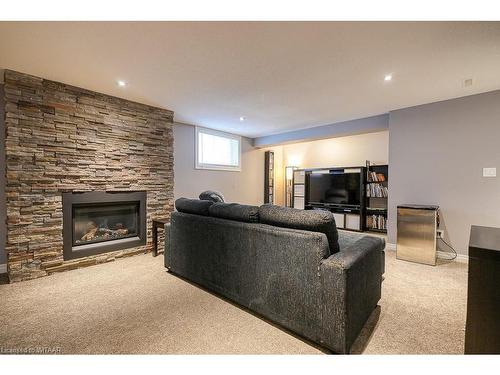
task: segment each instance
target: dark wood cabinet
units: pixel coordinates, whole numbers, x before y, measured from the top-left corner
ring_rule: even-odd
[[[470,235],[469,248],[469,263],[466,330],[465,349],[465,354],[500,354],[500,228],[472,226]]]

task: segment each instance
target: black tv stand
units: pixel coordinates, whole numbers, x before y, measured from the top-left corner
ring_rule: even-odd
[[[299,169],[294,170],[292,185],[292,207],[300,209],[321,209],[331,211],[336,217],[337,226],[342,229],[361,231],[365,230],[382,233],[387,233],[388,199],[388,165],[370,165],[367,161],[367,166],[359,167]],[[331,173],[335,174],[346,173],[353,173],[354,170],[358,170],[361,174],[360,189],[360,205],[351,205],[335,203],[331,203],[309,202],[309,196],[308,175],[312,173]]]
[[[340,168],[336,168],[323,168],[296,170],[294,171],[293,190],[294,194],[293,197],[294,207],[298,208],[330,211],[334,214],[336,222],[338,228],[356,231],[363,231],[365,226],[366,180],[366,167],[356,167]],[[350,202],[350,204],[344,203],[310,201],[311,196],[309,182],[312,176],[316,174],[328,174],[333,175],[348,174],[350,173],[359,174],[359,181],[358,179],[359,189],[358,194],[359,200],[359,204],[352,204],[355,202]]]
[[[362,209],[360,205],[347,205],[331,204],[327,204],[311,203],[305,208],[308,209],[323,209],[331,211],[344,212],[358,212]]]
[[[363,227],[364,217],[362,207],[360,206],[345,205],[345,206],[340,205],[318,204],[311,204],[307,206],[304,209],[321,210],[329,211],[334,214],[337,227],[340,229],[343,229],[355,231],[363,231]]]

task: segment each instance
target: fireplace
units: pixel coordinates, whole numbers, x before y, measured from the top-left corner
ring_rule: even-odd
[[[84,192],[80,193],[63,193],[63,250],[64,260],[68,260],[118,250],[139,246],[146,244],[146,192]]]

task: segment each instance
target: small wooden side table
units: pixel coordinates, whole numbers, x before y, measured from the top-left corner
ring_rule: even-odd
[[[163,231],[165,226],[165,225],[169,223],[170,220],[167,218],[158,218],[152,220],[152,230],[153,248],[152,253],[155,258],[158,254],[158,248],[157,250],[158,244],[158,230],[160,227]]]

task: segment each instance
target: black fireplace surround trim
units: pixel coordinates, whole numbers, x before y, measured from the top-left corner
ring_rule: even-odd
[[[144,191],[122,192],[111,192],[93,191],[91,192],[71,192],[62,194],[63,216],[63,256],[64,260],[70,260],[99,254],[114,251],[145,245],[147,241],[146,220],[146,203],[147,193]],[[103,242],[98,245],[91,248],[76,250],[73,249],[73,227],[72,219],[73,213],[73,205],[80,204],[118,203],[135,202],[139,202],[139,231],[138,236],[129,238]]]

